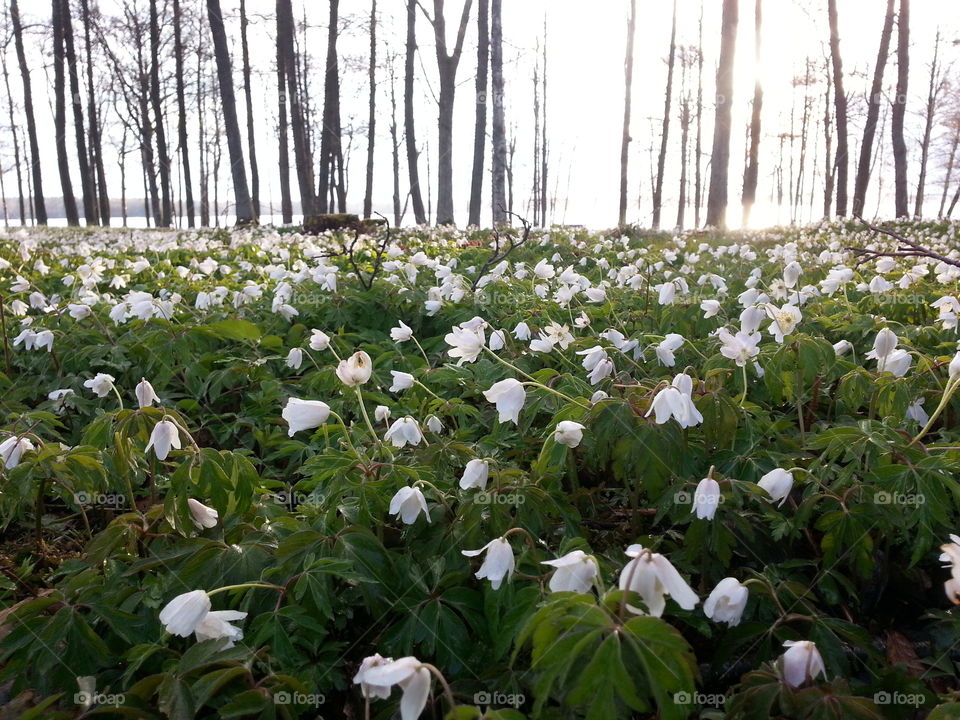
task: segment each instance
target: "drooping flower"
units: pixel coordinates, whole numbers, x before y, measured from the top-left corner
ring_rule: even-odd
[[[207,506],[192,498],[188,498],[187,503],[194,522],[198,528],[212,528],[216,526],[219,518],[218,511],[213,508]]]
[[[712,478],[708,477],[701,480],[697,486],[694,493],[691,512],[696,513],[697,519],[703,519],[712,520],[720,503],[722,498],[719,483]]]
[[[703,608],[705,615],[716,622],[726,622],[730,628],[739,624],[749,596],[748,589],[735,578],[731,577],[726,577],[717,584],[704,603]]]
[[[390,442],[396,448],[404,448],[407,444],[414,445],[418,445],[423,439],[422,431],[415,419],[409,416],[406,416],[395,421],[387,431],[384,436],[384,440]]]
[[[234,647],[235,642],[243,639],[243,632],[241,628],[231,625],[230,621],[242,620],[247,616],[247,612],[230,610],[211,611],[206,614],[197,626],[194,632],[198,642],[226,638],[227,642],[219,649],[228,649]]]
[[[284,363],[292,369],[296,370],[300,368],[303,362],[303,351],[300,347],[295,347],[290,349]]]
[[[821,656],[814,642],[810,641],[785,641],[784,645],[787,649],[780,659],[779,664],[782,669],[783,679],[790,687],[797,688],[813,680],[820,674],[826,675],[826,670]]]
[[[667,558],[660,554],[644,549],[639,543],[628,547],[625,553],[632,558],[621,571],[619,581],[619,588],[637,593],[644,602],[650,615],[656,617],[661,617],[666,605],[665,596],[670,595],[682,609],[691,610],[699,602],[699,598]],[[627,605],[629,611],[643,615],[643,610]]]
[[[465,557],[474,557],[486,551],[485,560],[475,575],[479,579],[489,579],[493,590],[498,590],[505,578],[509,579],[515,567],[515,560],[512,548],[508,540],[503,537],[492,540],[479,550],[467,550],[461,551]]]
[[[471,460],[467,463],[463,474],[459,482],[460,489],[467,489],[476,488],[480,490],[484,490],[488,481],[489,475],[489,464],[487,460],[476,458]]]
[[[387,693],[393,685],[401,686],[403,693],[400,704],[401,720],[417,720],[424,708],[429,696],[431,681],[431,673],[417,658],[409,656],[392,661],[376,664],[372,663],[354,678],[354,682],[370,688],[387,688]]]
[[[388,664],[393,662],[393,658],[383,658],[378,652],[373,655],[365,658],[353,679],[353,684],[360,684],[362,694],[364,698],[372,699],[376,698],[385,699],[389,698],[391,690],[391,685],[383,686],[370,684],[365,680],[367,671],[375,667]]]
[[[369,381],[372,373],[372,362],[370,357],[365,351],[357,351],[348,358],[340,361],[337,367],[336,372],[337,377],[348,387],[357,387]]]
[[[211,602],[205,590],[196,590],[179,595],[171,600],[160,612],[159,619],[168,633],[182,637],[186,637],[195,632],[211,609]]]
[[[593,556],[585,553],[581,550],[575,550],[555,560],[544,561],[540,564],[550,565],[556,569],[549,581],[548,586],[552,592],[569,591],[580,593],[588,593],[599,573],[599,569]]]
[[[34,449],[34,445],[29,438],[23,437],[12,436],[0,442],[0,457],[6,469],[11,469],[15,467],[19,464],[24,453]]]
[[[310,348],[317,351],[322,351],[327,349],[330,344],[330,337],[325,333],[317,329],[313,329],[309,343]]]
[[[413,330],[402,321],[399,321],[398,326],[391,329],[390,336],[392,340],[399,343],[409,341],[413,336]]]
[[[157,458],[164,461],[172,448],[177,449],[181,449],[181,442],[176,424],[168,420],[164,419],[155,425],[145,450],[146,452],[153,448]]]
[[[577,447],[582,440],[583,435],[584,425],[573,421],[561,421],[556,426],[553,437],[556,442],[571,448]]]
[[[135,387],[135,394],[140,408],[150,407],[155,402],[159,404],[161,402],[154,389],[151,383],[142,378],[140,383]]]
[[[94,377],[84,382],[84,386],[90,389],[99,397],[104,397],[111,392],[115,378],[109,374],[103,373],[97,373]]]
[[[408,389],[413,386],[415,379],[412,374],[400,371],[396,371],[390,370],[393,382],[389,389],[390,392],[399,392]]]
[[[315,428],[326,422],[330,414],[330,407],[322,401],[306,400],[290,397],[282,412],[282,418],[289,424],[288,436],[292,437],[297,431]]]
[[[406,486],[399,489],[392,498],[389,507],[389,513],[400,517],[405,524],[413,524],[421,511],[429,524],[431,520],[425,498],[421,490],[417,487]]]
[[[674,352],[681,347],[685,341],[682,335],[675,333],[668,333],[663,340],[656,346],[655,351],[659,362],[666,367],[673,367],[676,362]]]
[[[692,396],[692,382],[688,375],[680,374],[673,379],[671,386],[661,389],[654,398],[645,416],[649,417],[651,413],[655,413],[655,423],[664,425],[672,416],[682,428],[692,427],[704,421],[702,415],[693,403]]]
[[[939,558],[940,561],[948,564],[944,567],[949,567],[951,571],[951,578],[945,582],[945,592],[948,599],[955,604],[960,605],[960,536],[951,533],[950,538],[951,542],[941,545],[942,553]]]
[[[770,502],[779,502],[777,506],[782,506],[788,497],[793,485],[794,479],[792,473],[780,468],[776,468],[762,476],[758,483],[759,486],[765,490],[770,497]]]
[[[509,378],[495,383],[483,393],[487,401],[495,404],[499,414],[499,422],[502,423],[508,420],[518,424],[519,413],[525,403],[526,393],[521,383],[517,379]]]
[[[374,417],[377,422],[388,422],[391,415],[391,411],[389,407],[382,405],[377,405],[374,412]]]

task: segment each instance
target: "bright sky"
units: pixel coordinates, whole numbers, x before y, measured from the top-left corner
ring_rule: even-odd
[[[619,160],[623,105],[623,63],[629,0],[504,0],[507,121],[516,134],[516,211],[526,215],[532,180],[533,118],[532,72],[546,17],[548,58],[549,187],[556,200],[552,221],[606,228],[616,222],[619,193]],[[758,199],[751,223],[757,227],[790,220],[787,211],[771,204],[772,175],[779,153],[778,134],[788,129],[793,94],[791,78],[802,73],[806,56],[816,59],[821,76],[828,38],[825,0],[764,0],[763,55],[760,70],[765,90]],[[628,220],[649,226],[651,215],[651,166],[659,149],[672,2],[638,0]],[[368,0],[341,0],[341,23],[348,25],[340,40],[344,126],[358,127],[349,148],[348,204],[354,213],[361,208],[366,145]],[[911,16],[911,72],[908,111],[911,196],[915,190],[924,108],[934,36],[939,26],[944,39],[940,55],[948,64],[957,58],[960,17],[945,13],[941,0],[913,0]],[[252,61],[257,72],[255,113],[263,205],[279,204],[275,133],[274,0],[250,0]],[[882,0],[838,0],[846,86],[851,106],[851,157],[857,157],[863,102],[873,70],[886,1]],[[731,226],[739,224],[745,135],[754,80],[754,2],[741,0],[735,78],[728,217]],[[472,158],[476,37],[475,8],[460,68],[455,123],[454,189],[457,222],[466,223]],[[429,145],[430,189],[436,194],[436,67],[431,30],[421,15],[418,19],[418,140]],[[387,72],[379,68],[374,209],[392,215]],[[704,151],[708,153],[712,142],[713,94],[722,2],[703,0],[704,46]],[[380,58],[397,52],[397,99],[401,104],[405,3],[401,0],[380,0],[381,26]],[[680,68],[676,70],[664,197],[663,225],[671,226],[676,217],[680,144],[679,110]],[[314,73],[312,91],[319,118],[328,7],[322,0],[305,0]],[[818,128],[807,158],[806,206],[816,163],[813,209],[802,212],[800,220],[818,219],[822,200],[823,140]],[[52,135],[52,118],[40,62],[49,55],[31,52],[36,108],[42,138]],[[678,45],[696,45],[701,0],[678,0]],[[873,178],[867,212],[892,213],[892,173],[878,169]],[[52,141],[41,145],[47,195],[60,194]],[[936,155],[928,175],[926,214],[937,212],[942,171]],[[235,40],[234,69],[239,67],[238,0],[222,0],[229,32]],[[119,196],[116,150],[106,149],[111,196]],[[448,35],[452,43],[463,0],[448,0]],[[8,56],[14,95],[21,93],[12,45]],[[823,81],[814,88],[813,115],[821,119]],[[24,22],[47,22],[22,2]],[[885,166],[890,161],[889,119],[883,137]],[[484,219],[489,223],[489,174],[485,176]],[[221,199],[229,192],[228,164],[224,161]],[[12,171],[5,176],[8,198],[16,194]],[[407,191],[405,158],[401,155],[401,194]],[[130,196],[142,195],[139,180],[127,188]],[[885,77],[889,86],[896,78],[892,59]],[[294,0],[295,14],[302,19],[304,3]],[[9,138],[3,139],[0,152],[11,155]],[[106,13],[117,0],[100,0]],[[421,176],[427,173],[426,152],[421,158]],[[115,120],[108,118],[113,134],[120,136]],[[803,100],[797,103],[797,132]],[[693,93],[697,77],[687,78]],[[710,174],[704,157],[703,175]]]

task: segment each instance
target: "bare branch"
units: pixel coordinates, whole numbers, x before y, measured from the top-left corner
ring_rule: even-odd
[[[897,240],[901,245],[894,251],[884,251],[853,247],[845,248],[860,258],[859,263],[880,257],[927,257],[955,267],[960,267],[960,260],[953,259],[936,252],[894,231],[871,224],[859,216],[855,216],[864,226],[876,233],[882,234]]]

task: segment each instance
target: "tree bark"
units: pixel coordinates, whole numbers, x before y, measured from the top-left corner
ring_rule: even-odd
[[[763,88],[759,74],[759,69],[761,65],[761,57],[762,17],[761,0],[756,0],[755,7],[755,61],[757,75],[755,79],[750,128],[750,138],[748,154],[748,161],[744,177],[744,182],[742,198],[742,223],[744,228],[749,227],[750,215],[756,199],[756,191],[758,180],[758,154],[761,131],[761,115],[763,100]]]
[[[7,97],[8,117],[13,138],[14,156],[14,164],[16,172],[19,206],[19,220],[21,225],[26,226],[26,205],[23,187],[23,178],[21,164],[20,146],[15,117],[13,98],[10,87],[8,68],[6,60],[6,53],[0,53],[0,66],[2,70],[4,85]]]
[[[248,26],[248,20],[245,0],[240,0],[241,41],[243,73],[248,146],[250,158],[251,204],[254,221],[259,221],[260,211],[259,186],[259,173],[256,155],[255,132],[251,80],[251,73],[247,30]]]
[[[372,206],[376,113],[376,32],[377,22],[376,18],[377,6],[376,0],[372,0],[369,27],[370,48],[369,67],[368,71],[369,87],[366,170],[363,218],[370,218],[372,213]]]
[[[89,5],[89,0],[81,0],[87,68],[88,118],[88,137],[91,171],[94,175],[94,184],[99,206],[99,215],[101,223],[105,226],[109,226],[111,213],[109,195],[106,181],[102,147],[102,135],[94,87],[91,33],[91,19]]]
[[[697,63],[698,69],[698,80],[696,114],[695,165],[695,185],[694,208],[695,222],[694,227],[699,228],[702,202],[702,181],[701,170],[702,148],[703,84],[703,67],[704,63],[703,46],[703,0],[701,0],[698,27]]]
[[[624,69],[625,84],[624,89],[624,106],[620,161],[620,190],[618,223],[621,227],[626,224],[626,215],[628,188],[628,169],[630,134],[632,87],[633,77],[633,55],[636,18],[636,0],[630,0],[630,14],[627,27],[627,36]]]
[[[245,172],[241,135],[236,109],[230,58],[219,0],[207,0],[208,15],[212,34],[220,88],[221,106],[227,141],[234,187],[236,223],[240,226],[247,225],[255,222]]]
[[[490,17],[490,50],[492,93],[492,166],[491,187],[492,219],[494,228],[507,223],[506,176],[507,149],[504,110],[503,46],[502,28],[502,0],[491,0]]]
[[[419,151],[416,144],[414,106],[414,87],[415,55],[417,50],[415,30],[417,0],[407,0],[406,46],[404,88],[404,122],[407,162],[410,185],[410,192],[416,224],[421,225],[426,224],[426,218],[420,185],[418,165]]]
[[[339,0],[329,0],[329,15],[327,53],[325,67],[324,100],[321,137],[319,182],[317,195],[322,208],[328,208],[331,213],[336,206],[338,212],[345,212],[345,194],[341,178],[343,170],[341,143],[341,125],[337,45]]]
[[[490,43],[488,22],[489,12],[489,0],[478,0],[478,35],[475,114],[474,148],[468,225],[480,227],[480,223],[486,132],[487,108],[489,103],[488,82],[489,47]]]
[[[847,216],[848,159],[847,102],[843,84],[842,56],[840,51],[836,0],[828,0],[828,16],[830,35],[830,45],[833,73],[835,117],[837,147],[835,164],[836,182],[836,216],[841,217]]]
[[[314,214],[315,208],[313,157],[297,80],[297,58],[294,48],[294,30],[291,0],[277,0],[277,30],[279,51],[283,56],[283,67],[286,77],[287,89],[286,93],[290,108],[290,119],[294,145],[294,155],[301,200],[301,211],[304,216]]]
[[[66,141],[66,115],[64,38],[63,15],[60,0],[52,0],[53,53],[55,78],[55,141],[65,214],[69,225],[74,226],[79,225],[79,218],[71,180]]]
[[[473,0],[466,0],[463,7],[453,52],[447,52],[446,29],[444,11],[444,0],[433,0],[434,16],[430,20],[433,25],[440,86],[439,95],[438,130],[438,190],[436,220],[438,225],[454,224],[452,154],[453,156],[453,116],[456,87],[456,75],[461,55]]]
[[[894,100],[891,121],[895,176],[895,210],[897,219],[908,216],[907,153],[904,137],[904,126],[909,73],[909,0],[900,0],[900,8],[898,18],[898,42],[897,51],[898,71],[896,93]]]
[[[707,206],[706,224],[722,229],[726,229],[727,187],[730,146],[732,94],[733,90],[733,69],[736,44],[736,34],[738,19],[738,0],[723,0],[720,55],[716,81],[717,93],[713,148],[711,160],[711,172]]]
[[[929,149],[933,123],[935,117],[937,101],[940,88],[938,58],[940,39],[940,32],[938,28],[936,35],[933,58],[931,65],[923,140],[921,144],[921,155],[919,179],[915,201],[914,217],[919,220],[922,216],[922,210],[927,169]]]
[[[863,216],[867,190],[869,185],[871,161],[882,96],[884,72],[888,57],[894,17],[894,0],[887,0],[886,14],[880,37],[880,43],[868,102],[866,119],[860,149],[860,157],[857,170],[853,203],[853,215]]]
[[[87,150],[82,97],[77,69],[79,64],[77,60],[69,2],[63,2],[61,6],[66,67],[69,81],[78,163],[80,174],[82,200],[86,225],[99,225],[94,175]]]
[[[160,217],[160,225],[164,227],[170,227],[172,219],[171,183],[170,174],[170,160],[166,138],[161,95],[159,71],[160,61],[160,30],[157,0],[150,0],[150,36],[151,58],[150,83],[150,98],[155,120],[155,131],[157,146],[157,157],[160,179],[161,208]]]
[[[277,34],[276,51],[278,103],[278,160],[280,175],[281,207],[282,222],[286,225],[292,223],[292,202],[290,194],[289,159],[288,132],[285,59],[279,31],[280,19],[278,11],[277,18],[278,30]]]
[[[186,199],[186,215],[189,229],[195,227],[195,217],[196,213],[192,185],[192,180],[189,157],[189,147],[187,129],[184,71],[184,49],[182,37],[182,20],[180,0],[173,0],[174,51],[175,61],[176,94],[178,111],[178,135],[183,173],[183,180]]]
[[[47,225],[47,214],[42,185],[42,176],[36,125],[33,106],[30,72],[27,64],[23,40],[23,33],[17,0],[10,0],[10,12],[18,60],[24,91],[24,111],[26,116],[28,137],[30,148],[30,163],[33,181],[33,189],[32,193],[34,212],[37,224],[42,225]]]
[[[676,48],[676,0],[674,0],[673,5],[670,42],[668,57],[668,71],[665,95],[660,149],[658,157],[657,174],[653,192],[653,213],[652,224],[654,229],[659,229],[660,225],[665,164],[671,116],[672,91]]]

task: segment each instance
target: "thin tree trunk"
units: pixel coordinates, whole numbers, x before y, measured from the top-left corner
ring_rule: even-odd
[[[547,27],[545,14],[544,21],[542,54],[541,59],[542,64],[541,73],[541,107],[542,115],[540,149],[540,193],[541,225],[546,227],[548,206],[547,199],[548,173],[548,142],[547,119]]]
[[[703,0],[701,0],[698,27],[697,63],[698,67],[698,80],[696,116],[695,161],[695,192],[694,203],[695,227],[700,228],[702,200],[702,178],[701,174],[702,144],[703,86],[703,68],[704,64],[703,45]]]
[[[867,108],[867,114],[860,149],[860,158],[857,170],[853,204],[853,214],[860,217],[864,212],[867,190],[869,185],[871,160],[882,96],[884,72],[888,57],[894,17],[894,0],[887,0],[886,14],[880,37],[880,43]]]
[[[448,52],[447,47],[444,11],[444,0],[433,0],[433,17],[429,19],[433,25],[436,55],[439,74],[438,149],[437,169],[438,175],[438,191],[436,221],[438,225],[454,224],[453,187],[453,125],[457,70],[461,56],[473,0],[466,0],[462,10],[453,52]]]
[[[636,0],[630,0],[630,14],[627,27],[627,37],[624,68],[625,85],[623,122],[621,143],[620,166],[620,192],[618,223],[621,227],[626,224],[626,217],[628,186],[628,170],[630,135],[631,109],[633,74],[633,54],[636,17]]]
[[[848,166],[847,98],[844,91],[842,61],[839,43],[837,8],[837,0],[828,0],[828,16],[830,35],[830,45],[833,73],[835,116],[837,147],[835,176],[836,174],[836,215],[843,218],[847,213]]]
[[[79,218],[72,187],[66,141],[66,115],[64,39],[63,13],[59,0],[52,0],[53,51],[55,79],[55,141],[65,214],[69,225],[74,226],[79,225]]]
[[[832,69],[832,62],[827,60],[824,107],[824,116],[823,121],[825,145],[824,194],[823,219],[829,219],[831,215],[836,167],[832,152],[832,136],[830,107],[831,107]],[[853,205],[856,207],[856,197]],[[869,157],[867,162],[869,166]]]
[[[759,148],[761,129],[761,115],[763,100],[763,89],[760,77],[760,71],[762,55],[761,39],[762,35],[762,19],[761,0],[756,0],[755,7],[755,56],[756,74],[751,116],[748,160],[745,173],[742,200],[743,215],[742,222],[744,228],[749,226],[751,211],[756,199],[756,192],[759,170],[758,166]]]
[[[318,190],[317,195],[322,207],[328,207],[332,213],[334,205],[332,197],[336,195],[338,212],[345,212],[345,200],[342,182],[338,182],[342,169],[339,81],[337,46],[339,0],[329,0],[328,42],[325,68],[324,99],[319,161],[320,165]]]
[[[946,172],[943,184],[941,199],[938,213],[938,217],[943,217],[951,179],[955,165],[958,147],[960,144],[960,124],[954,127],[951,143]]]
[[[248,22],[245,0],[240,0],[241,44],[247,131],[248,145],[250,160],[251,204],[254,221],[258,220],[260,215],[259,182],[259,173],[256,155],[255,132],[251,80],[251,74],[247,28]]]
[[[283,68],[286,76],[287,96],[290,106],[290,119],[293,138],[295,163],[301,200],[301,211],[304,216],[313,215],[316,210],[313,163],[310,139],[307,127],[305,109],[298,85],[297,58],[294,48],[294,30],[291,0],[276,0],[278,51],[283,55]]]
[[[410,191],[416,224],[421,225],[426,224],[426,218],[420,185],[418,166],[418,160],[419,152],[416,144],[414,106],[414,87],[415,55],[417,50],[415,29],[417,0],[407,0],[406,48],[405,61],[404,94],[404,121],[407,162],[410,185]]]
[[[219,0],[207,0],[208,15],[213,39],[220,88],[221,106],[227,141],[234,187],[236,223],[240,226],[247,225],[255,222],[245,172],[241,135],[237,116],[230,59]]]
[[[690,99],[687,85],[688,53],[683,53],[681,60],[681,111],[680,115],[681,131],[681,173],[679,187],[678,210],[677,214],[676,227],[682,230],[684,225],[687,200],[688,170],[688,154],[690,115]]]
[[[920,219],[922,214],[929,148],[933,123],[935,117],[937,100],[940,88],[939,76],[938,57],[940,41],[940,32],[938,27],[935,39],[933,59],[931,65],[930,78],[928,92],[924,133],[921,148],[920,170],[915,201],[914,218]]]
[[[481,207],[485,152],[487,110],[489,97],[488,92],[488,78],[489,48],[490,42],[488,22],[489,8],[489,0],[478,0],[478,35],[475,114],[474,148],[468,225],[480,226]]]
[[[95,182],[87,151],[82,104],[78,73],[78,67],[69,2],[60,3],[63,38],[65,53],[65,65],[69,81],[74,128],[81,185],[81,193],[86,225],[95,225],[99,224],[96,200]]]
[[[10,0],[10,13],[18,59],[24,91],[24,112],[26,116],[28,137],[30,149],[30,160],[33,189],[31,194],[37,225],[47,225],[47,214],[42,185],[42,176],[37,132],[33,106],[31,81],[24,48],[22,28],[17,0]]]
[[[160,179],[161,208],[159,225],[168,228],[171,224],[172,207],[171,194],[170,160],[166,139],[161,95],[159,71],[160,61],[160,30],[157,0],[150,0],[150,36],[151,58],[150,83],[150,98],[155,120],[155,129],[157,145],[157,157]]]
[[[402,216],[400,198],[400,180],[399,157],[400,152],[398,135],[397,114],[397,107],[395,91],[394,61],[392,54],[389,63],[389,69],[391,116],[390,133],[391,139],[393,186],[393,203],[394,227],[400,227]]]
[[[676,0],[673,3],[670,41],[668,57],[668,70],[664,104],[664,110],[661,137],[661,142],[657,166],[657,174],[653,192],[653,213],[652,224],[654,229],[659,229],[660,224],[665,166],[671,115],[672,90],[676,49]]]
[[[292,202],[290,192],[289,163],[288,131],[286,87],[286,60],[284,56],[279,29],[281,22],[278,9],[277,18],[278,30],[276,48],[278,106],[278,143],[282,223],[287,225],[292,223]]]
[[[904,137],[904,126],[909,74],[909,0],[900,0],[900,8],[898,18],[898,42],[897,51],[898,71],[896,93],[894,100],[891,122],[895,174],[895,207],[896,217],[900,218],[908,216],[907,153]]]
[[[87,68],[88,120],[88,135],[89,151],[92,180],[98,206],[101,225],[109,226],[111,212],[103,159],[102,142],[102,135],[94,87],[91,33],[91,21],[89,5],[89,0],[81,0],[81,4]]]
[[[184,48],[182,40],[182,20],[180,0],[173,0],[174,49],[175,61],[176,92],[178,111],[178,135],[183,173],[183,181],[186,200],[186,215],[189,229],[195,227],[195,216],[196,212],[192,187],[192,180],[189,157],[189,147],[187,129],[187,116],[184,81]]]
[[[716,81],[717,95],[710,183],[707,206],[706,224],[725,230],[726,224],[727,190],[730,146],[731,112],[733,93],[733,73],[738,17],[738,0],[723,0],[720,55]]]
[[[492,165],[491,188],[492,218],[493,226],[497,227],[507,222],[508,217],[506,213],[507,203],[505,190],[507,149],[504,110],[503,45],[502,28],[502,0],[491,0],[490,33],[490,52],[492,91]]]
[[[372,0],[369,27],[370,47],[369,68],[368,72],[369,84],[369,98],[367,136],[367,149],[365,187],[363,216],[367,218],[371,217],[372,209],[374,158],[376,118],[376,32],[377,22],[376,18],[377,6],[376,0]]]
[[[20,148],[15,117],[13,99],[10,87],[8,69],[6,59],[6,53],[0,53],[0,67],[2,67],[3,80],[8,102],[8,113],[10,128],[13,137],[14,161],[17,182],[19,206],[19,220],[21,225],[26,225],[26,214],[21,163]]]

